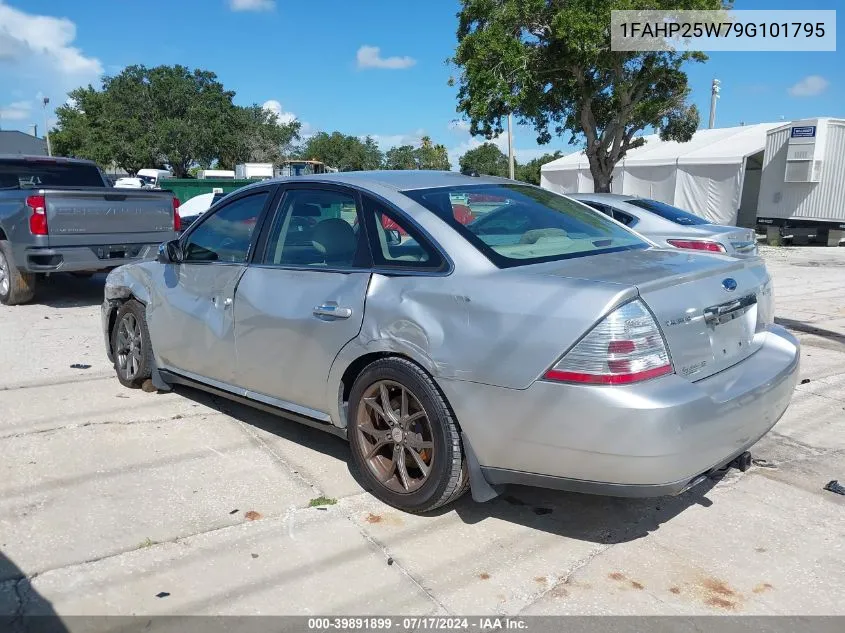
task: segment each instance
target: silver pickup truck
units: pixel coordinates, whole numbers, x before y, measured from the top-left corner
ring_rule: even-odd
[[[175,239],[180,228],[179,201],[168,191],[117,189],[108,187],[101,172],[94,162],[74,159],[0,155],[0,303],[7,305],[25,303],[33,298],[38,273],[68,272],[84,275],[111,269],[123,264],[156,257],[159,243]]]

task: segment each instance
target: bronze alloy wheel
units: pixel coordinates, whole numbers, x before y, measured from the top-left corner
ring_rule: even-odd
[[[428,479],[435,457],[431,423],[418,398],[407,388],[396,382],[388,380],[378,380],[367,388],[360,400],[356,416],[356,432],[359,440],[357,444],[364,461],[381,485],[396,493],[405,494],[418,490]]]

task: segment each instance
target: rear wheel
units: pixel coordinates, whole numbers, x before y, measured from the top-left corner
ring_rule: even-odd
[[[20,271],[15,263],[9,242],[5,240],[0,240],[0,302],[4,305],[16,305],[28,302],[33,298],[35,289],[35,275],[31,273]]]
[[[399,358],[389,358],[374,362],[365,369],[355,382],[350,395],[348,431],[354,460],[374,495],[389,504],[408,512],[425,512],[454,501],[467,490],[468,480],[457,423],[443,396],[429,375],[411,361]]]
[[[132,298],[119,307],[112,334],[112,346],[115,370],[119,380],[124,386],[132,388],[139,388],[151,375],[153,359],[146,319],[145,306]]]

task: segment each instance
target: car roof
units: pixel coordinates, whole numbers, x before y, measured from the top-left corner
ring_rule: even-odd
[[[468,176],[457,172],[447,171],[415,170],[381,170],[379,171],[360,171],[284,177],[273,178],[270,182],[312,182],[344,184],[357,187],[366,188],[373,186],[385,187],[399,191],[444,187],[492,184],[517,184],[516,181],[490,176]]]
[[[95,162],[87,159],[37,155],[4,154],[0,154],[0,160],[20,160],[36,162],[44,162],[67,163],[82,164],[95,165]]]

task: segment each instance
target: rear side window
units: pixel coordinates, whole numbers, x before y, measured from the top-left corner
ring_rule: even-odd
[[[385,205],[365,195],[363,202],[364,213],[371,236],[371,249],[375,266],[383,268],[438,270],[446,266],[439,252],[425,240],[419,232],[407,220],[391,210]]]
[[[662,202],[648,199],[635,198],[624,201],[627,203],[642,208],[676,224],[683,225],[698,225],[709,224],[708,221],[698,216]]]
[[[0,161],[0,190],[45,188],[54,187],[106,187],[103,178],[97,166],[84,163],[70,163],[55,161],[33,159],[35,160],[10,160]]]
[[[500,268],[631,249],[648,248],[648,244],[635,234],[614,223],[601,214],[563,196],[533,186],[489,184],[405,191],[405,195],[422,205],[445,221]],[[465,200],[472,218],[466,225],[456,217],[454,200]]]

